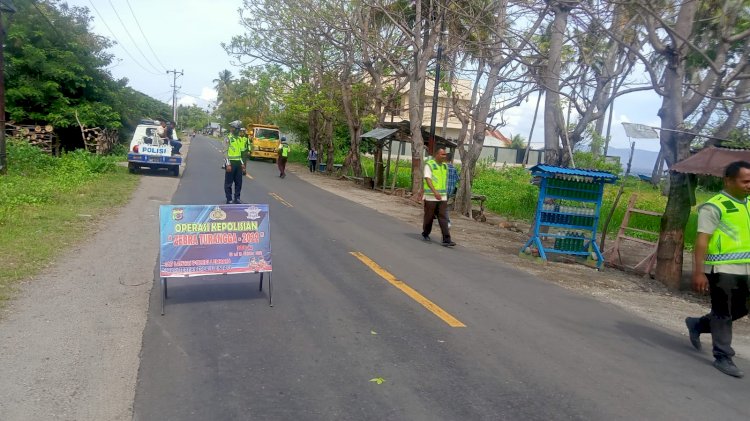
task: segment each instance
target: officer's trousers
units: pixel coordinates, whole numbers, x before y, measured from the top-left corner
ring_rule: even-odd
[[[711,312],[699,319],[698,330],[702,333],[711,333],[713,345],[713,354],[715,358],[732,357],[736,354],[731,346],[732,336],[732,322],[748,314],[748,282],[750,277],[743,275],[737,275],[720,273],[707,274],[711,299]]]
[[[448,224],[449,222],[447,214],[447,201],[434,201],[424,200],[424,215],[422,236],[429,236],[432,230],[433,224],[433,219],[437,217],[442,236],[442,241],[447,243],[451,241],[451,238]]]
[[[242,165],[242,161],[230,161],[231,171],[225,172],[224,188],[227,201],[239,200],[243,181]],[[233,195],[232,186],[234,183],[234,193]]]

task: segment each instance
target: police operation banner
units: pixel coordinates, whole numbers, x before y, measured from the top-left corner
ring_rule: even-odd
[[[238,205],[160,205],[160,277],[177,277],[228,274],[269,272],[272,270],[271,257],[269,209],[267,204],[242,204]]]

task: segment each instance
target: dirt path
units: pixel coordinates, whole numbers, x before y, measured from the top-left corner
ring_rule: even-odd
[[[684,317],[706,314],[710,307],[709,298],[688,292],[671,292],[658,281],[610,269],[599,272],[583,265],[553,262],[545,264],[519,257],[519,250],[528,238],[527,234],[528,226],[508,222],[503,218],[488,213],[487,223],[481,223],[465,217],[451,216],[451,238],[462,246],[561,286],[593,297],[601,301],[613,304],[652,322],[686,337],[686,346],[688,346]],[[408,199],[366,189],[350,181],[311,173],[302,165],[291,165],[291,171],[302,179],[323,189],[411,224],[417,233],[421,230],[422,218],[422,207]],[[750,320],[746,317],[734,324],[733,347],[741,358],[750,359]],[[704,351],[709,359],[710,338],[704,336]]]

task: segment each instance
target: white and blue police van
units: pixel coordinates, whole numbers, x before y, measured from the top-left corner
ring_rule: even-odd
[[[179,169],[183,158],[179,155],[173,155],[172,151],[172,147],[167,140],[162,139],[156,134],[161,122],[149,120],[141,120],[139,125],[135,129],[130,145],[128,156],[128,168],[131,173],[137,173],[141,168],[158,169],[165,169],[175,176],[179,176]]]

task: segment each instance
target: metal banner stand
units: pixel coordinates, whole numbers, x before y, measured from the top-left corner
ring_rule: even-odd
[[[264,274],[268,273],[268,306],[273,307],[272,291],[270,233],[269,209],[267,204],[242,205],[160,205],[160,252],[159,256],[160,274],[161,315],[165,314],[166,301],[168,297],[168,278],[184,278],[204,276],[253,274],[259,274],[258,291],[263,292]]]
[[[168,278],[164,277],[160,277],[161,297],[161,316],[165,315],[165,304],[168,297]],[[267,272],[268,274],[268,294],[269,306],[273,308],[272,293],[272,283],[271,272]],[[259,291],[262,292],[263,290],[263,284],[264,272],[259,272]]]

